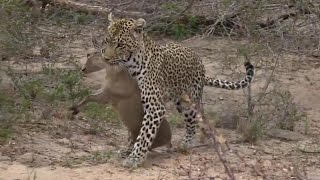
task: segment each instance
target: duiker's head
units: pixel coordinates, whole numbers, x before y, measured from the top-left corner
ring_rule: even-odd
[[[93,72],[98,71],[102,69],[106,66],[106,64],[103,59],[100,52],[92,52],[87,54],[87,60],[85,64],[82,68],[82,72],[85,74],[88,74]]]

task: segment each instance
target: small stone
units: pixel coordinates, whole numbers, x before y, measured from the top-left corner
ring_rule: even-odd
[[[5,71],[0,70],[0,88],[4,90],[10,91],[14,91],[15,85],[11,77],[8,75],[7,74]]]
[[[0,162],[5,161],[11,161],[11,158],[7,156],[0,156]]]
[[[53,162],[50,160],[45,156],[40,155],[36,154],[33,156],[33,164],[36,164],[38,166],[47,166],[51,164]]]
[[[50,57],[49,49],[46,47],[35,46],[33,49],[32,53],[34,56],[41,57],[46,57],[46,58]]]
[[[45,47],[41,47],[40,49],[40,53],[41,57],[46,57],[46,58],[50,57],[49,49]]]
[[[272,163],[270,160],[266,160],[264,161],[263,162],[263,166],[267,168],[271,167]]]
[[[247,163],[251,165],[256,165],[257,161],[258,160],[252,159],[254,160],[249,160]]]
[[[188,172],[182,169],[179,169],[176,171],[177,175],[182,176],[187,176],[188,174]]]
[[[37,46],[36,45],[33,49],[32,54],[35,56],[41,56],[40,50],[41,52],[41,47]]]
[[[320,180],[320,172],[307,172],[307,176],[309,180]]]
[[[58,143],[64,145],[71,145],[70,141],[66,138],[61,139],[57,140]]]
[[[23,163],[28,163],[33,162],[34,158],[33,159],[33,154],[29,152],[27,153],[26,153],[22,155],[17,158],[17,161]]]
[[[260,159],[266,160],[270,160],[274,159],[272,155],[264,155],[260,157],[262,158]]]

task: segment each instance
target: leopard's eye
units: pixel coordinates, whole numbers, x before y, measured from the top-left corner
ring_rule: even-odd
[[[105,53],[105,49],[101,49],[101,53],[104,54]]]

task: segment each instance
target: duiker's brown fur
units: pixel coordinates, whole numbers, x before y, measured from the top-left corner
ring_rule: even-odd
[[[143,110],[141,101],[140,90],[136,81],[130,75],[125,68],[119,65],[112,65],[104,62],[100,53],[97,52],[87,55],[87,61],[82,71],[86,74],[100,70],[105,68],[106,72],[105,80],[102,89],[98,90],[98,92],[89,96],[78,104],[72,107],[74,114],[77,114],[84,104],[88,102],[93,101],[106,104],[108,103],[112,104],[113,108],[118,112],[120,118],[127,128],[129,133],[129,139],[130,145],[133,145],[139,133],[142,126],[143,116]],[[160,127],[151,147],[152,149],[158,147],[165,145],[170,149],[172,148],[171,141],[171,135],[172,137],[170,126],[167,120],[165,118],[161,123]]]

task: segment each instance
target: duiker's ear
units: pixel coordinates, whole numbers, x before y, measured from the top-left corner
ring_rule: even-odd
[[[94,48],[98,51],[100,51],[102,49],[102,45],[98,42],[97,38],[92,32],[91,35],[91,41],[93,45]]]
[[[135,38],[141,38],[142,36],[142,34],[146,25],[146,21],[144,19],[140,18],[137,20],[135,20],[134,25],[133,31],[134,30],[133,34]]]
[[[114,21],[114,17],[111,11],[108,15],[109,24],[109,28],[113,23]]]

